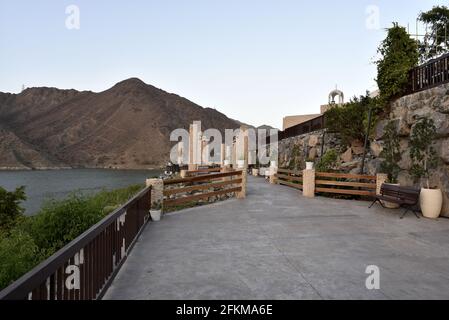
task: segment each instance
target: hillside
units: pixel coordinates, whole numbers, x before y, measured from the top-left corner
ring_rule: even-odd
[[[117,84],[108,90],[98,93],[88,91],[64,90],[53,88],[29,88],[18,94],[0,93],[0,156],[0,167],[76,167],[127,168],[131,169],[152,167],[160,165],[167,161],[172,144],[169,140],[170,133],[177,128],[188,128],[190,123],[195,120],[202,120],[203,129],[214,128],[221,130],[240,127],[238,122],[213,109],[202,107],[186,99],[146,84],[139,79],[131,78]]]

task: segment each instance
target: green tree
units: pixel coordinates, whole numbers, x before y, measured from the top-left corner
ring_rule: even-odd
[[[0,229],[7,230],[11,228],[15,225],[17,221],[24,213],[24,209],[20,206],[21,202],[26,200],[25,191],[25,187],[18,187],[14,192],[9,192],[0,186]]]
[[[436,137],[436,128],[433,120],[428,118],[423,118],[415,124],[411,135],[410,146],[410,154],[412,162],[412,166],[410,172],[417,182],[421,177],[426,179],[427,188],[430,188],[429,182],[430,170],[436,167],[438,163],[438,160],[436,152],[433,146],[433,142]]]
[[[389,121],[385,127],[384,142],[384,147],[380,155],[381,157],[385,159],[381,164],[381,168],[382,172],[388,174],[388,179],[390,183],[397,183],[398,176],[400,169],[398,163],[401,159],[400,147],[399,138],[397,131],[397,127],[395,121]]]
[[[382,56],[376,62],[378,74],[377,75],[377,82],[380,92],[380,96],[381,100],[384,105],[388,104],[391,100],[405,92],[408,84],[409,76],[409,71],[417,65],[419,60],[418,43],[409,36],[405,28],[401,27],[396,23],[393,23],[393,27],[388,30],[387,36],[382,42],[378,49],[378,53]]]
[[[358,140],[363,141],[365,137],[367,125],[368,111],[370,107],[376,109],[377,104],[377,100],[369,97],[368,93],[364,96],[356,97],[352,98],[350,102],[343,105],[334,107],[325,112],[326,126],[329,131],[339,133],[344,145],[349,146],[353,140]]]
[[[425,62],[425,61],[438,56],[443,53],[447,52],[449,49],[449,37],[447,37],[449,29],[449,8],[445,6],[434,6],[430,11],[420,13],[418,20],[425,23],[430,30],[429,34],[425,36],[423,40],[419,42],[419,49],[421,62]]]

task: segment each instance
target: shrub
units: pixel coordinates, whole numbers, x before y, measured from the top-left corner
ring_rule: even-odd
[[[26,200],[25,191],[25,187],[18,187],[14,192],[9,192],[0,186],[0,229],[6,230],[10,229],[17,223],[17,219],[23,215],[24,209],[19,205],[22,201]]]
[[[394,121],[389,121],[385,127],[384,140],[384,148],[379,156],[385,159],[381,164],[381,168],[382,172],[388,174],[388,179],[390,183],[397,183],[398,176],[400,169],[398,163],[401,159],[400,149],[399,138],[397,131],[397,127]]]
[[[404,27],[400,27],[397,23],[393,23],[393,27],[389,29],[387,36],[382,42],[377,52],[381,55],[380,59],[376,61],[378,74],[377,77],[377,82],[380,92],[380,98],[384,104],[390,102],[391,100],[405,92],[408,84],[409,71],[415,67],[418,63],[419,57],[418,46],[417,42],[410,37]]]
[[[326,126],[330,131],[339,133],[342,140],[342,145],[349,146],[353,140],[364,140],[368,123],[367,119],[368,117],[368,112],[370,107],[377,111],[377,99],[370,98],[368,92],[366,95],[358,98],[354,97],[350,102],[343,105],[334,107],[325,112]]]
[[[335,149],[329,149],[321,158],[316,166],[316,171],[321,172],[328,172],[333,169],[335,168],[338,159],[338,155]]]
[[[430,170],[436,167],[438,163],[437,155],[433,146],[433,142],[436,137],[436,128],[433,120],[428,118],[423,118],[415,124],[412,131],[410,143],[410,154],[412,162],[412,166],[410,172],[417,182],[420,178],[426,178],[427,188],[430,188],[429,183]]]
[[[20,277],[42,261],[43,257],[38,247],[34,242],[32,237],[28,234],[18,229],[13,229],[8,235],[4,234],[0,238],[0,289],[7,286],[16,279]]]

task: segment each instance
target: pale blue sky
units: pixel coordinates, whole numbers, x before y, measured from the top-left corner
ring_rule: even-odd
[[[374,88],[375,67],[372,63],[378,45],[385,35],[383,28],[390,26],[393,20],[413,27],[418,13],[437,4],[445,4],[449,1],[409,0],[274,1],[194,0],[175,1],[47,0],[32,1],[16,0],[0,0],[0,92],[19,92],[22,86],[51,86],[84,90],[101,91],[128,77],[139,77],[145,82],[185,97],[205,107],[214,107],[230,117],[255,125],[268,124],[280,127],[284,115],[319,113],[319,105],[327,102],[327,94],[337,85],[349,97]],[[81,24],[80,30],[67,30],[65,7],[71,4],[79,5]],[[366,27],[366,7],[374,4],[380,8],[380,30],[371,30]]]

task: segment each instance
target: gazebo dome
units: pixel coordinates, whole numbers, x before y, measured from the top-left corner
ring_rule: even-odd
[[[331,91],[329,95],[329,104],[334,104],[335,102],[335,97],[337,97],[338,95],[339,99],[338,104],[343,104],[344,102],[344,93],[341,91],[337,89]]]

